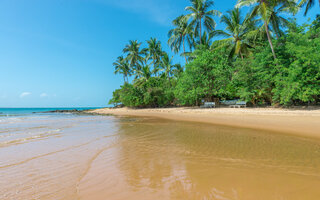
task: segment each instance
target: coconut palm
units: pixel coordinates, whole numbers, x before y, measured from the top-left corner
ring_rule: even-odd
[[[151,39],[147,41],[148,45],[147,49],[147,54],[146,61],[150,60],[152,61],[151,63],[153,66],[153,73],[156,74],[159,70],[159,66],[162,54],[162,51],[161,42],[159,41],[155,38],[149,38]]]
[[[114,61],[113,65],[115,68],[115,72],[113,73],[118,74],[122,74],[123,76],[124,82],[128,83],[128,76],[132,75],[131,74],[131,72],[128,61],[122,56],[119,56],[115,62]]]
[[[253,35],[255,31],[255,22],[247,17],[243,20],[239,8],[235,8],[229,12],[221,17],[221,23],[226,25],[225,31],[221,30],[216,30],[211,33],[214,36],[218,36],[216,35],[227,37],[227,39],[219,40],[220,46],[225,46],[230,47],[231,51],[230,52],[230,58],[236,55],[240,56],[242,58],[249,53],[249,50],[253,45],[250,39],[251,35]]]
[[[128,61],[130,69],[136,72],[140,70],[144,59],[143,55],[144,56],[146,52],[146,50],[145,49],[141,49],[141,44],[143,43],[140,43],[136,40],[130,40],[129,42],[123,50],[123,52],[127,54],[127,56],[126,58]]]
[[[270,12],[269,17],[270,25],[274,34],[275,34],[277,38],[284,35],[284,33],[281,28],[287,28],[290,24],[289,20],[282,16],[280,15],[284,13],[287,14],[296,14],[298,10],[298,8],[295,1],[288,1],[278,4],[277,5],[277,1],[273,1],[273,5],[269,8],[271,8],[269,12]]]
[[[169,55],[165,52],[164,51],[163,56],[161,62],[162,72],[163,70],[163,75],[168,78],[170,84],[171,86],[171,78],[174,74],[174,69],[179,69],[181,68],[180,64],[172,64],[173,57],[169,58]]]
[[[213,19],[214,16],[220,16],[221,14],[220,12],[216,10],[212,10],[211,8],[214,4],[213,0],[190,0],[191,4],[191,6],[187,6],[184,10],[191,12],[185,16],[188,20],[191,19],[191,25],[195,27],[194,28],[196,36],[199,36],[199,42],[201,42],[202,32],[202,26],[204,26],[204,30],[205,29],[210,32],[210,31],[214,30],[214,29],[216,25],[215,21]]]
[[[237,8],[245,6],[252,6],[252,11],[250,15],[251,19],[257,16],[259,16],[261,21],[263,22],[263,29],[265,30],[268,40],[274,59],[276,59],[276,56],[271,38],[269,27],[269,24],[272,19],[272,15],[276,12],[272,12],[278,7],[285,7],[289,8],[293,4],[295,4],[295,0],[238,0],[238,2],[236,6]],[[283,12],[287,12],[291,10],[289,9],[280,9],[279,11]],[[278,27],[274,27],[274,29],[276,28],[280,28]],[[281,13],[276,13],[279,14]]]
[[[143,65],[139,71],[138,70],[136,76],[140,78],[138,80],[141,82],[149,80],[149,78],[150,78],[152,74],[151,70],[150,65],[145,65],[144,67]]]
[[[147,57],[148,61],[150,58],[154,67],[159,63],[161,58],[162,52],[161,42],[159,41],[155,38],[149,38],[151,39],[147,41],[148,45],[147,49]]]
[[[306,4],[306,8],[304,13],[305,17],[311,7],[313,7],[316,1],[317,0],[301,0],[300,4],[299,2],[299,7],[305,6]],[[319,1],[319,7],[320,5],[320,0]]]
[[[177,78],[178,77],[180,76],[183,71],[183,67],[179,64],[175,64],[174,66],[175,66],[173,70],[172,71],[173,76]]]
[[[200,40],[196,41],[196,44],[201,44],[202,47],[206,49],[210,49],[213,43],[212,39],[213,37],[213,35],[211,34],[206,33],[208,32],[204,32],[202,33],[201,42]]]
[[[186,51],[185,46],[185,44],[186,40],[188,44],[190,49],[192,49],[193,43],[193,35],[194,33],[192,28],[189,23],[188,25],[188,20],[185,16],[181,15],[172,22],[174,28],[169,31],[168,33],[169,41],[168,39],[168,44],[172,50],[177,54],[180,50],[182,45],[183,49],[183,54],[187,63]]]

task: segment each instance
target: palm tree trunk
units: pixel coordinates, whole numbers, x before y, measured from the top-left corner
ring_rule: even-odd
[[[274,50],[272,42],[269,31],[268,25],[265,21],[265,26],[268,39],[270,47],[271,47],[272,52],[274,59],[276,59],[276,55]]]
[[[188,63],[185,52],[185,37],[183,37],[183,51],[186,63],[187,64]]]
[[[123,75],[124,83],[126,83],[125,75]]]

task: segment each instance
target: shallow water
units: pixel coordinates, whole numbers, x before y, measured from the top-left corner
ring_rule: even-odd
[[[117,118],[109,116],[81,116],[60,114],[62,115],[34,115],[19,117],[0,117],[0,199],[86,199],[90,200],[119,199],[184,199],[223,199],[319,199],[320,193],[320,142],[312,139],[247,129],[241,129],[197,123],[181,122],[147,118]]]

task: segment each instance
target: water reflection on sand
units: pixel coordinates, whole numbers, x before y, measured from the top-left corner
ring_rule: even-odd
[[[93,116],[66,116],[43,119],[26,119],[13,123],[0,123],[0,199],[126,199],[267,199],[318,199],[320,194],[320,142],[310,139],[247,129],[240,129],[196,123],[170,121],[161,119]],[[13,143],[7,141],[20,141]]]
[[[99,174],[99,178],[95,178],[97,182],[105,177],[109,177],[107,183],[101,184],[101,188],[97,188],[95,182],[91,180],[91,186],[84,181],[84,193],[91,190],[91,194],[97,199],[109,196],[113,199],[162,199],[301,199],[316,199],[320,194],[319,188],[320,184],[320,148],[319,143],[306,139],[283,135],[266,133],[259,131],[221,127],[203,124],[178,122],[150,119],[139,119],[132,121],[127,119],[119,121],[119,137],[120,145],[114,148],[111,154],[106,152],[96,160],[96,165],[87,176],[92,180]],[[109,160],[108,163],[103,164],[101,160]],[[111,176],[109,172],[113,172]]]

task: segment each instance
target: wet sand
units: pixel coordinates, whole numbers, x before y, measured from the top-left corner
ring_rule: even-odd
[[[161,118],[173,120],[208,123],[218,125],[223,125],[244,128],[252,128],[258,130],[266,130],[274,132],[274,133],[279,132],[307,137],[320,138],[320,108],[311,110],[300,110],[273,108],[220,108],[208,109],[186,108],[173,108],[151,109],[140,109],[118,108],[116,109],[108,108],[94,110],[88,112],[100,114],[109,114],[123,116],[144,116]]]
[[[27,117],[12,121],[0,121],[0,199],[9,200],[41,199],[48,200],[54,199],[65,200],[77,199],[86,200],[124,200],[128,199],[137,200],[185,200],[228,199],[235,200],[242,199],[251,200],[287,199],[294,200],[303,199],[318,200],[320,195],[320,140],[316,139],[292,135],[277,134],[267,131],[191,122],[178,121],[147,117],[82,116],[61,114],[56,117]]]

